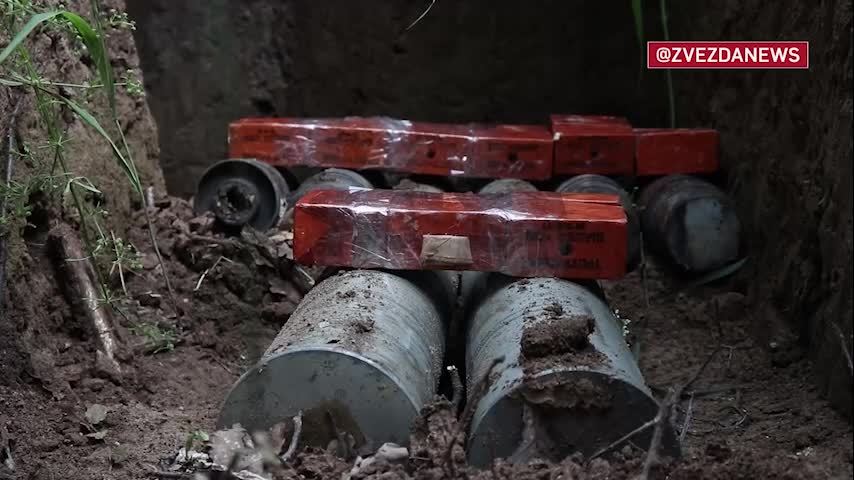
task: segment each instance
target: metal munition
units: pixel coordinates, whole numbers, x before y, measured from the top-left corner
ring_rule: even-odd
[[[711,183],[694,177],[682,175],[673,175],[658,179],[650,184],[642,191],[639,202],[642,207],[641,224],[644,235],[644,243],[653,251],[667,258],[685,271],[700,273],[716,269],[735,261],[739,255],[742,227],[732,200],[722,191]]]
[[[407,445],[410,426],[421,408],[433,398],[439,380],[445,343],[443,319],[449,314],[453,287],[443,272],[408,272],[397,274],[379,271],[350,271],[323,281],[305,297],[258,363],[237,381],[222,406],[217,426],[228,429],[238,422],[249,431],[267,429],[301,413],[303,421],[302,445],[325,447],[342,432],[351,437],[355,446],[375,449],[385,442]]]
[[[194,211],[197,216],[212,211],[218,222],[225,227],[240,228],[247,225],[258,230],[266,230],[277,225],[281,219],[283,208],[289,189],[284,177],[272,166],[253,159],[231,159],[218,162],[207,169],[199,180],[194,201]]]
[[[487,467],[494,459],[503,458],[511,462],[523,462],[536,458],[558,461],[577,451],[589,456],[656,417],[658,408],[624,339],[623,326],[600,297],[591,290],[573,282],[557,279],[534,279],[520,280],[494,275],[477,288],[464,288],[471,303],[467,337],[467,389],[471,401],[477,401],[468,439],[469,461],[476,466]],[[667,455],[676,455],[679,449],[669,425],[662,444]],[[632,442],[643,449],[649,444],[652,428],[631,438]]]

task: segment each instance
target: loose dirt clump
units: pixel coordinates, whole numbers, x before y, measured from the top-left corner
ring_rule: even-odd
[[[589,335],[595,330],[595,320],[590,316],[564,316],[562,312],[551,316],[536,323],[528,322],[523,332],[522,343],[522,353],[527,358],[538,358],[556,354],[562,354],[570,352],[580,352],[589,346]],[[534,317],[529,317],[532,321]]]

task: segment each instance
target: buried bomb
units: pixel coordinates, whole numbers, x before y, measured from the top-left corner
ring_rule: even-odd
[[[301,414],[304,427],[302,445],[325,447],[343,434],[351,436],[354,446],[375,449],[385,442],[407,445],[410,425],[420,410],[433,398],[439,380],[444,350],[445,321],[452,306],[453,278],[441,272],[413,272],[351,271],[324,280],[306,296],[256,365],[242,376],[232,388],[222,406],[218,422],[218,428],[228,428],[238,423],[249,431],[266,430],[285,420]]]
[[[645,244],[656,253],[665,257],[683,270],[693,273],[702,273],[716,269],[736,261],[740,252],[741,234],[742,227],[732,200],[721,190],[711,183],[695,177],[683,175],[672,175],[657,179],[642,190],[639,201],[642,209],[641,224]]]
[[[560,279],[514,279],[497,275],[463,276],[464,301],[469,305],[466,360],[468,392],[478,391],[478,385],[485,385],[485,392],[476,401],[468,442],[469,461],[476,466],[487,466],[495,459],[504,458],[511,462],[523,462],[536,458],[558,461],[575,452],[590,456],[656,417],[659,407],[646,385],[637,364],[624,339],[622,325],[594,289]],[[672,427],[667,424],[662,442],[663,454],[677,457],[679,449]],[[632,436],[632,442],[643,449],[651,443],[652,428]],[[465,286],[468,279],[481,284]]]

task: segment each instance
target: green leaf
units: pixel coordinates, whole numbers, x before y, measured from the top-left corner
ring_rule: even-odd
[[[107,415],[107,411],[106,407],[100,404],[92,404],[86,409],[85,416],[88,422],[92,425],[97,425],[105,420]]]
[[[102,440],[107,436],[108,432],[108,430],[101,430],[92,433],[86,434],[86,437],[91,438],[97,440]]]
[[[112,448],[110,454],[111,463],[115,465],[119,465],[124,463],[129,457],[129,452],[126,446],[118,445]]]
[[[53,12],[47,12],[39,14],[33,16],[14,37],[2,52],[0,52],[0,64],[2,64],[23,42],[32,31],[42,23],[52,19],[64,13],[61,11],[55,11]]]
[[[87,21],[73,12],[62,12],[63,17],[67,19],[72,25],[80,36],[97,67],[101,83],[105,87],[111,111],[115,112],[115,91],[113,74],[106,48],[103,39]]]
[[[643,49],[644,45],[644,26],[642,4],[642,0],[631,0],[631,6],[634,18],[637,39],[639,47]]]
[[[111,111],[115,113],[115,89],[112,69],[103,39],[86,20],[73,12],[65,11],[54,11],[34,15],[15,36],[0,54],[0,65],[23,43],[27,36],[41,24],[57,17],[62,17],[72,25],[86,46],[97,68],[101,83],[105,87]]]
[[[57,94],[56,97],[70,108],[87,124],[103,137],[108,143],[113,151],[114,155],[131,183],[133,188],[138,194],[142,194],[142,188],[140,180],[135,167],[122,153],[113,140],[93,115],[77,103],[66,97]]]

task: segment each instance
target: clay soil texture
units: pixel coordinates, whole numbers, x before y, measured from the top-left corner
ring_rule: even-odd
[[[125,273],[127,296],[119,305],[123,313],[113,317],[118,325],[120,372],[109,371],[96,361],[96,341],[88,326],[71,309],[54,272],[57,266],[49,245],[34,237],[28,246],[25,273],[9,282],[26,282],[31,295],[11,299],[9,315],[18,339],[2,343],[8,361],[0,384],[1,478],[30,479],[129,479],[156,478],[152,472],[166,470],[194,431],[213,431],[219,405],[234,382],[264,351],[312,283],[290,261],[289,236],[247,233],[229,239],[212,231],[209,218],[192,218],[191,207],[182,199],[160,199],[152,209],[160,245],[175,292],[174,302],[168,295],[156,257],[150,249],[143,215],[138,215],[129,237],[141,251],[141,270]],[[644,281],[637,271],[621,281],[604,285],[607,297],[621,318],[628,319],[629,339],[648,384],[660,399],[670,387],[686,382],[708,361],[705,369],[674,404],[675,424],[684,455],[680,461],[665,461],[653,468],[651,478],[697,479],[754,478],[852,478],[852,428],[821,399],[811,377],[811,365],[785,330],[774,335],[770,345],[756,343],[743,286],[736,281],[682,291],[683,281],[649,260]],[[594,460],[571,456],[560,463],[534,462],[524,465],[497,464],[479,471],[465,464],[464,430],[451,403],[438,399],[413,426],[409,457],[395,462],[377,461],[350,478],[489,478],[538,479],[633,478],[641,471],[647,453],[628,444]],[[296,454],[280,474],[284,478],[342,478],[354,465],[326,451],[307,449]]]

